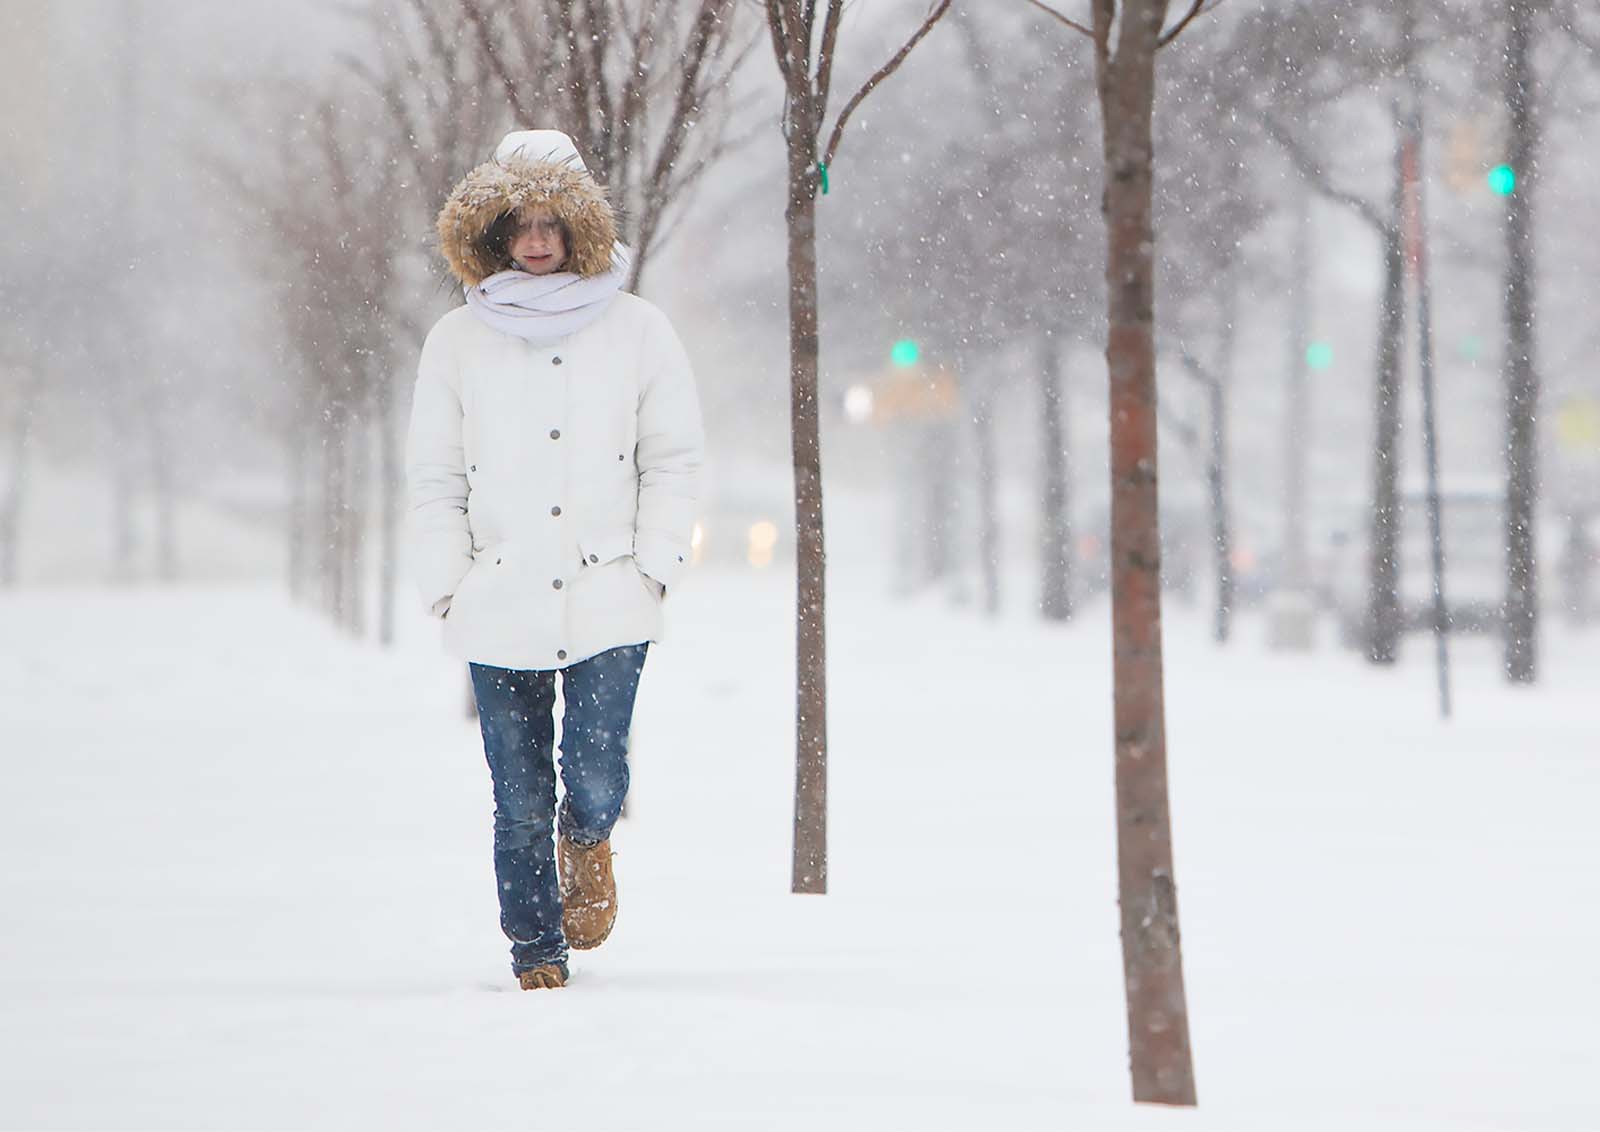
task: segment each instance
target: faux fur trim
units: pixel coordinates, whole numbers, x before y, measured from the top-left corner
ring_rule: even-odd
[[[585,277],[600,275],[610,269],[617,234],[614,214],[603,189],[585,172],[561,164],[517,159],[504,163],[490,161],[475,168],[454,188],[439,214],[436,225],[441,252],[455,277],[465,286],[473,286],[508,266],[490,256],[481,244],[495,220],[505,212],[538,206],[547,207],[571,232],[570,256],[564,269]]]

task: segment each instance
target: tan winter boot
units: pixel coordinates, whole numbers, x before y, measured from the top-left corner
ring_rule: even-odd
[[[576,950],[597,948],[610,934],[616,917],[617,903],[609,839],[590,846],[576,844],[563,836],[559,839],[558,858],[563,904],[562,925],[569,947]]]
[[[548,989],[564,987],[567,979],[567,970],[564,964],[546,964],[518,974],[519,985],[522,990]]]

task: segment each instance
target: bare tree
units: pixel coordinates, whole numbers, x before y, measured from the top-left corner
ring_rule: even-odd
[[[1165,29],[1168,0],[1093,0],[1089,27],[1070,20],[1038,0],[1028,0],[1058,21],[1093,40],[1103,135],[1108,311],[1107,361],[1110,381],[1111,527],[1114,711],[1120,908],[1133,1092],[1135,1101],[1193,1106],[1196,1098],[1184,986],[1171,836],[1164,725],[1154,320],[1153,119],[1156,51],[1175,40],[1206,7],[1206,0],[1194,0],[1172,28]]]
[[[1379,236],[1383,269],[1382,296],[1378,312],[1378,345],[1374,386],[1374,428],[1371,513],[1368,546],[1368,594],[1364,633],[1368,660],[1382,665],[1395,662],[1402,626],[1398,565],[1401,374],[1405,310],[1404,304],[1405,266],[1401,216],[1404,189],[1402,176],[1403,140],[1397,127],[1395,135],[1392,185],[1387,201],[1381,205],[1337,185],[1300,138],[1303,131],[1279,121],[1269,111],[1262,119],[1269,135],[1280,144],[1298,171],[1320,195],[1349,209]],[[1397,124],[1400,111],[1397,104],[1390,110]]]
[[[392,315],[406,247],[394,237],[394,214],[405,199],[400,189],[403,168],[384,151],[387,141],[375,127],[384,107],[347,86],[333,89],[290,126],[279,130],[278,177],[252,176],[214,160],[239,196],[253,205],[278,268],[276,308],[286,331],[282,365],[295,384],[277,423],[284,430],[290,505],[287,530],[291,592],[303,597],[317,581],[319,602],[334,621],[356,635],[365,632],[367,523],[376,510],[380,540],[379,639],[392,640],[398,510],[399,444],[394,378],[407,347]],[[377,505],[370,500],[373,441],[378,450]]]
[[[1505,94],[1508,117],[1509,164],[1518,182],[1507,198],[1505,218],[1506,251],[1504,289],[1506,418],[1505,422],[1506,490],[1506,585],[1503,665],[1510,681],[1529,684],[1536,679],[1538,651],[1538,571],[1535,539],[1539,490],[1539,457],[1536,421],[1540,389],[1535,360],[1535,248],[1533,235],[1534,193],[1538,180],[1540,125],[1531,55],[1536,32],[1535,19],[1546,0],[1508,0],[1506,7]]]
[[[840,25],[844,11],[844,0],[764,0],[768,29],[785,92],[783,123],[788,165],[786,215],[788,250],[791,402],[797,545],[797,755],[792,884],[795,893],[825,893],[827,877],[826,832],[826,724],[824,542],[819,434],[816,205],[851,114],[876,87],[893,74],[950,7],[951,0],[936,0],[921,24],[889,61],[872,74],[841,110],[823,145]]]

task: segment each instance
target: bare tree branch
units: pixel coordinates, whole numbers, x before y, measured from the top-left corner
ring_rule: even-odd
[[[418,137],[418,126],[393,80],[382,77],[364,60],[351,53],[343,53],[341,57],[347,69],[362,81],[368,84],[380,98],[398,128],[400,135],[412,141],[412,145],[407,151],[411,167],[416,170],[419,176],[424,176],[426,171],[421,168],[416,160]]]
[[[860,90],[848,101],[837,119],[822,160],[823,165],[831,166],[850,115],[875,87],[895,72],[918,43],[926,36],[949,9],[952,0],[937,0],[936,4],[919,28],[890,60],[867,80]]]
[[[1178,417],[1173,413],[1167,399],[1157,402],[1157,417],[1160,424],[1166,426],[1193,459],[1201,459],[1201,437],[1197,427]]]
[[[819,59],[816,88],[819,105],[826,107],[830,92],[832,75],[839,24],[842,18],[843,0],[829,0],[829,5],[824,25],[822,43]]]
[[[1065,26],[1091,39],[1095,38],[1094,32],[1089,28],[1070,19],[1047,5],[1041,0],[1024,0],[1029,4],[1053,18]]]
[[[789,64],[789,56],[787,44],[787,31],[784,26],[784,18],[778,0],[765,0],[768,27],[771,34],[776,61],[787,87],[792,86],[793,80]]]
[[[661,0],[649,0],[641,11],[638,27],[629,29],[628,36],[631,46],[631,63],[621,93],[621,113],[624,123],[636,123],[647,106],[645,93],[650,75],[648,52],[654,41]]]
[[[449,37],[441,25],[433,8],[426,0],[411,0],[412,11],[421,24],[425,35],[432,62],[442,70],[448,92],[455,89],[459,75],[459,52],[452,50]],[[417,76],[426,93],[427,83],[421,79],[424,59],[415,59]],[[437,98],[430,97],[426,100],[435,108],[439,105]]]
[[[1572,40],[1600,58],[1600,31],[1591,32],[1581,28],[1577,9],[1572,3],[1562,3],[1558,9],[1558,21],[1561,27]]]
[[[812,78],[810,57],[811,41],[811,26],[810,17],[804,14],[801,0],[779,0],[783,11],[783,27],[784,43],[789,55],[791,97],[802,95],[807,98],[814,98],[814,92],[810,85]],[[799,87],[801,83],[805,84],[804,90]]]
[[[1216,387],[1222,384],[1220,377],[1213,372],[1185,347],[1179,344],[1178,349],[1181,362],[1191,377],[1208,387]]]
[[[1285,153],[1298,172],[1322,195],[1351,209],[1379,233],[1387,235],[1396,227],[1395,222],[1380,208],[1365,198],[1336,186],[1326,172],[1285,126],[1268,113],[1262,113],[1261,120],[1263,129]]]
[[[593,96],[596,88],[588,73],[587,60],[581,48],[573,0],[557,0],[558,26],[563,43],[562,60],[563,86],[572,98],[585,145],[591,154],[595,154],[598,140],[593,134]]]
[[[507,68],[495,37],[478,0],[461,0],[461,9],[475,33],[479,49],[503,91],[508,103],[519,120],[527,120],[527,112],[522,103],[516,81]]]
[[[1190,8],[1181,20],[1172,29],[1158,37],[1157,48],[1163,48],[1175,41],[1196,17],[1206,10],[1207,0],[1192,0]],[[1213,1],[1211,8],[1217,6]]]
[[[701,79],[708,51],[718,26],[732,0],[702,0],[700,10],[691,28],[688,41],[682,52],[681,81],[672,116],[645,186],[644,204],[640,221],[636,263],[643,263],[655,233],[661,213],[671,198],[666,190],[689,133],[698,118],[703,105],[704,88]]]
[[[1022,3],[1029,3],[1037,8],[1059,24],[1063,24],[1081,35],[1087,35],[1093,40],[1094,32],[1073,19],[1068,19],[1049,5],[1046,5],[1045,0],[1022,0]]]
[[[611,95],[610,83],[605,71],[605,52],[611,30],[607,22],[608,12],[602,0],[588,0],[587,15],[591,61],[591,77],[596,86],[597,100],[602,120],[597,124],[604,143],[603,150],[609,155],[614,155],[616,151],[613,141],[620,116]]]
[[[1115,0],[1093,0],[1093,28],[1092,37],[1095,44],[1097,83],[1100,87],[1102,103],[1107,96],[1105,84],[1108,80],[1110,63],[1110,34],[1116,11]]]

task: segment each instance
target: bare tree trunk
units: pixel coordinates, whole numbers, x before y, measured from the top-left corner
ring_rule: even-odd
[[[1001,582],[998,565],[1002,554],[1002,539],[998,513],[999,508],[997,463],[994,440],[992,395],[986,392],[974,405],[974,429],[976,456],[977,554],[983,597],[983,610],[988,617],[998,617],[1001,605]]]
[[[1284,555],[1287,584],[1296,592],[1304,592],[1308,582],[1308,557],[1306,515],[1307,461],[1306,446],[1309,427],[1308,382],[1308,357],[1312,320],[1312,264],[1310,198],[1303,180],[1295,189],[1295,236],[1291,267],[1290,336],[1288,366],[1289,385],[1285,418]]]
[[[1040,373],[1042,444],[1040,468],[1042,484],[1040,537],[1041,575],[1040,612],[1046,620],[1065,621],[1073,614],[1069,458],[1062,353],[1058,339],[1052,334],[1046,334],[1041,343]]]
[[[951,422],[936,420],[918,425],[918,483],[920,511],[916,529],[923,548],[923,582],[933,584],[949,580],[955,593],[965,589],[962,579],[958,538],[965,521],[965,509],[952,455],[960,441],[957,429]]]
[[[129,375],[124,360],[115,360],[107,376],[119,387],[106,395],[107,418],[105,423],[110,452],[112,484],[111,525],[113,534],[111,576],[113,581],[126,584],[136,577],[138,544],[136,506],[137,464],[128,448],[124,425],[131,418],[127,412]]]
[[[1211,429],[1211,444],[1207,467],[1207,480],[1210,509],[1215,572],[1216,600],[1213,623],[1213,640],[1222,645],[1230,639],[1234,586],[1232,567],[1231,527],[1227,503],[1226,456],[1226,394],[1224,382],[1219,380],[1207,383]],[[1225,330],[1225,338],[1232,339],[1233,333]]]
[[[379,452],[379,492],[380,556],[378,600],[379,642],[385,646],[393,644],[400,534],[400,487],[402,476],[396,407],[393,385],[386,374],[378,374],[375,379]]]
[[[288,429],[288,459],[289,495],[286,532],[288,547],[288,578],[291,597],[304,602],[308,598],[311,572],[309,559],[308,532],[311,528],[308,483],[310,472],[307,433],[304,422],[291,419]]]
[[[30,366],[21,380],[21,393],[12,424],[9,465],[11,472],[6,481],[4,495],[0,499],[0,588],[17,585],[21,510],[25,498],[28,472],[29,441],[34,416],[44,385],[43,370]]]
[[[826,893],[827,876],[826,830],[827,782],[825,628],[825,555],[819,436],[817,282],[815,195],[817,125],[793,120],[789,147],[787,221],[790,319],[792,446],[797,537],[797,756],[791,889],[796,893]],[[795,110],[796,119],[807,112]]]
[[[1220,330],[1220,369],[1206,384],[1208,394],[1211,441],[1207,470],[1207,481],[1210,506],[1216,594],[1213,627],[1214,640],[1221,645],[1230,639],[1234,594],[1231,531],[1227,489],[1227,388],[1235,373],[1239,287],[1238,262],[1235,256],[1230,260],[1222,296],[1222,324]]]
[[[353,637],[363,636],[366,628],[365,547],[369,489],[369,425],[362,416],[352,413],[347,419],[344,429],[346,475],[348,484],[343,544],[346,619],[346,629]]]
[[[148,387],[141,398],[147,440],[156,528],[156,569],[158,578],[165,583],[176,582],[179,572],[176,503],[171,445],[168,436],[168,421],[169,399],[148,374],[141,374],[140,384]],[[148,351],[141,351],[141,356],[148,359]]]
[[[1154,328],[1154,235],[1152,219],[1152,126],[1155,54],[1166,10],[1166,0],[1124,0],[1114,56],[1110,50],[1115,3],[1095,0],[1094,13],[1105,166],[1103,205],[1108,239],[1106,277],[1109,299],[1107,360],[1110,380],[1111,540],[1115,747],[1119,887],[1133,1095],[1136,1101],[1193,1106],[1196,1098],[1187,1017],[1170,824],[1164,725]]]
[[[1367,658],[1374,664],[1389,664],[1396,661],[1401,630],[1398,547],[1400,514],[1398,497],[1399,441],[1401,414],[1401,357],[1404,328],[1404,260],[1402,234],[1397,220],[1381,229],[1384,276],[1377,359],[1372,506],[1368,565]],[[1399,218],[1403,202],[1402,146],[1397,139],[1391,218]]]
[[[323,435],[322,463],[323,507],[320,515],[322,535],[319,551],[325,608],[330,619],[337,625],[344,626],[346,613],[344,577],[343,530],[348,519],[342,418],[338,406],[333,405]]]
[[[1536,418],[1540,386],[1535,365],[1535,259],[1532,191],[1536,182],[1540,133],[1530,55],[1535,6],[1532,0],[1510,0],[1505,79],[1511,166],[1517,181],[1507,201],[1505,284],[1506,361],[1506,585],[1503,665],[1510,681],[1530,684],[1536,679],[1538,652],[1538,583],[1535,533],[1539,487],[1539,460]]]

